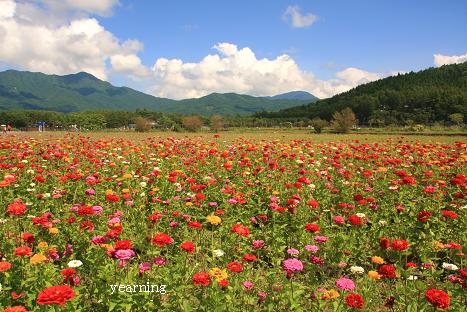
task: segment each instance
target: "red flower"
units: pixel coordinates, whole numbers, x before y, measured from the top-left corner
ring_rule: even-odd
[[[194,285],[199,285],[208,286],[210,283],[210,277],[208,273],[204,272],[200,272],[193,275],[195,276],[192,277],[192,281]]]
[[[318,232],[320,231],[320,227],[316,224],[307,223],[305,226],[305,230],[310,232],[313,233]]]
[[[243,258],[243,260],[249,262],[254,261],[258,258],[255,255],[251,254],[245,254]]]
[[[196,221],[189,221],[187,225],[192,228],[198,229],[202,227],[202,224]]]
[[[12,267],[11,263],[10,263],[6,261],[0,261],[0,272],[3,272],[8,270]]]
[[[384,237],[381,237],[379,240],[380,248],[384,250],[388,249],[390,245],[390,240]]]
[[[219,285],[223,288],[227,287],[229,284],[227,280],[221,280],[220,282],[219,280]]]
[[[132,249],[132,244],[131,240],[120,240],[115,242],[115,248],[116,250],[123,249]]]
[[[22,247],[17,247],[14,252],[14,255],[17,256],[31,256],[32,252],[31,248],[26,246],[20,246]]]
[[[250,233],[250,230],[246,227],[240,224],[236,224],[231,227],[231,231],[232,231],[238,234],[239,235],[246,237],[248,237]]]
[[[164,247],[166,245],[172,244],[174,241],[170,236],[164,233],[162,233],[154,235],[152,242],[152,244],[160,247]]]
[[[417,264],[413,262],[408,262],[406,265],[406,269],[413,268],[417,268]]]
[[[185,242],[181,244],[180,247],[182,249],[189,253],[193,253],[195,250],[195,245],[191,242]]]
[[[418,214],[417,220],[421,222],[426,222],[432,215],[432,213],[428,211],[424,211],[426,210],[423,211]]]
[[[405,240],[397,239],[393,241],[391,245],[392,248],[399,251],[403,251],[409,248],[409,243]]]
[[[449,210],[442,210],[441,212],[444,217],[451,219],[456,219],[458,218],[458,214],[456,212]]]
[[[20,201],[16,201],[8,206],[7,211],[10,215],[15,215],[17,216],[22,215],[25,213],[26,209],[26,205],[25,205]]]
[[[28,310],[23,306],[13,306],[5,308],[2,312],[28,312]]]
[[[349,294],[344,297],[345,300],[348,307],[356,309],[359,309],[363,308],[364,304],[364,301],[361,295],[353,293],[354,294]]]
[[[232,272],[235,273],[239,273],[243,271],[243,267],[242,264],[239,263],[234,261],[235,262],[232,262],[227,265],[227,269]]]
[[[425,294],[426,299],[436,308],[444,309],[448,309],[450,304],[450,299],[449,295],[445,292],[437,289],[431,288],[426,291]]]
[[[402,180],[403,184],[410,185],[415,185],[417,183],[415,178],[413,177],[404,177]]]
[[[349,222],[354,225],[361,225],[363,222],[362,218],[358,217],[360,216],[355,215],[351,215],[348,219]]]
[[[58,304],[63,306],[67,301],[75,297],[75,293],[71,287],[67,285],[59,285],[57,286],[53,286],[45,289],[39,294],[37,299],[37,303],[42,305],[45,304]]]
[[[383,278],[394,279],[397,277],[396,274],[396,268],[392,265],[388,264],[384,264],[378,268],[378,272],[381,277]]]
[[[30,233],[26,232],[24,234],[23,232],[22,238],[25,243],[29,243],[30,244],[34,243],[35,239],[34,235]]]

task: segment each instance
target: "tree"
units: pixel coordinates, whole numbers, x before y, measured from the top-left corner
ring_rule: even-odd
[[[357,120],[355,115],[353,111],[348,107],[338,112],[333,113],[333,119],[331,124],[334,130],[339,133],[348,133],[352,127],[356,125],[357,124]]]
[[[455,113],[450,115],[449,114],[449,119],[454,123],[459,126],[464,122],[464,118],[463,114],[459,113]]]
[[[194,115],[192,116],[186,116],[182,118],[182,124],[184,128],[190,131],[196,132],[197,131],[203,126],[203,123],[199,116]]]
[[[310,123],[310,124],[314,129],[317,134],[321,133],[323,128],[329,125],[327,121],[322,119],[318,117],[317,117],[313,119],[312,119]]]
[[[210,119],[210,124],[212,129],[216,131],[217,131],[223,128],[224,125],[222,116],[218,115],[213,115]]]
[[[135,130],[138,132],[145,132],[150,130],[151,129],[151,125],[149,120],[143,117],[139,116],[135,118]]]

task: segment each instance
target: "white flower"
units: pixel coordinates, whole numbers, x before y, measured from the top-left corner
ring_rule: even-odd
[[[411,275],[406,279],[411,280],[417,280],[418,278],[418,277],[414,275]]]
[[[367,216],[363,213],[356,213],[356,215],[360,218],[364,218]]]
[[[147,185],[147,183],[145,182],[140,182],[140,186],[142,187],[146,187]]]
[[[443,263],[442,265],[443,269],[455,271],[459,269],[458,268],[456,265],[444,262]]]
[[[379,225],[384,226],[387,224],[387,221],[383,220],[381,220],[377,223],[379,223]]]
[[[219,249],[215,249],[217,250],[213,250],[213,255],[216,257],[221,257],[225,254],[223,250]]]
[[[351,266],[350,269],[353,274],[363,274],[365,271],[363,267],[357,266]]]
[[[70,260],[72,261],[68,262],[68,267],[72,268],[76,268],[81,266],[83,264],[82,261],[78,260]]]

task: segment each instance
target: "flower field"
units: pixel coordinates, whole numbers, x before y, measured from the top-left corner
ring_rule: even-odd
[[[467,271],[464,250],[466,242],[466,140],[439,143],[390,137],[372,141],[354,139],[319,142],[310,139],[241,138],[225,140],[223,134],[183,137],[147,137],[140,140],[67,134],[54,139],[4,136],[0,140],[0,311],[282,311],[428,311],[439,310],[462,311],[466,306]]]

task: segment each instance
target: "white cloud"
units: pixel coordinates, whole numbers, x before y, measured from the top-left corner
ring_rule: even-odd
[[[14,1],[10,0],[0,0],[0,19],[4,19],[13,17],[15,13],[16,9],[16,4]]]
[[[434,59],[434,64],[437,66],[447,65],[452,64],[456,64],[460,63],[467,62],[467,54],[461,55],[456,55],[450,56],[439,54],[435,54],[433,55]]]
[[[199,63],[186,63],[179,59],[158,58],[152,68],[154,80],[154,85],[149,91],[156,96],[174,98],[178,99],[203,96],[215,92],[235,92],[260,96],[273,95],[294,90],[304,90],[322,98],[328,97],[338,93],[346,91],[360,84],[382,78],[389,74],[373,73],[355,68],[348,68],[336,73],[336,78],[328,80],[321,80],[317,78],[310,72],[301,70],[296,62],[287,54],[280,55],[273,59],[258,59],[252,50],[247,47],[239,49],[236,45],[229,43],[219,43],[213,47],[219,53],[206,55]]]
[[[70,0],[64,1],[52,0],[17,2],[0,0],[0,41],[2,45],[0,51],[0,61],[15,67],[23,69],[53,74],[67,74],[82,71],[88,72],[102,79],[106,79],[108,70],[106,63],[108,59],[117,66],[112,70],[138,76],[144,74],[141,62],[136,53],[142,49],[142,43],[135,40],[129,40],[122,42],[106,29],[95,19],[89,16],[88,11],[101,14],[108,13],[118,1],[113,0],[95,1],[87,1],[83,0],[75,1]]]
[[[311,13],[305,14],[307,15],[302,15],[299,7],[295,5],[296,6],[288,6],[283,15],[283,19],[290,24],[291,24],[292,27],[297,28],[301,28],[310,26],[318,20],[318,16],[315,15]]]

